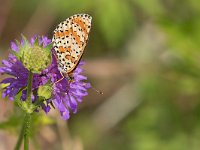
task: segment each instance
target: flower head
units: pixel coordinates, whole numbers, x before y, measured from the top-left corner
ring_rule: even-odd
[[[57,58],[53,57],[51,65],[43,72],[47,77],[50,77],[52,83],[55,83],[53,87],[52,97],[48,100],[52,101],[56,108],[59,110],[62,117],[62,118],[66,120],[67,119],[70,117],[70,111],[71,109],[73,113],[76,113],[77,112],[78,102],[82,102],[83,97],[87,95],[88,95],[87,89],[90,88],[90,84],[85,82],[86,79],[87,81],[87,77],[86,77],[81,74],[83,71],[84,70],[80,67],[85,63],[81,61],[73,73],[73,80],[72,82],[65,78],[57,83],[56,84],[55,82],[62,78],[62,76],[59,70],[57,64],[56,59]]]
[[[88,78],[80,74],[84,71],[80,67],[85,63],[80,62],[76,69],[74,70],[73,74],[74,82],[69,82],[67,78],[65,78],[59,82],[55,83],[57,81],[62,77],[58,69],[56,59],[53,55],[51,63],[48,67],[46,61],[45,63],[38,57],[33,58],[33,55],[38,56],[41,52],[41,50],[45,50],[43,58],[45,57],[44,62],[49,58],[49,53],[46,51],[52,51],[47,48],[51,42],[47,37],[34,36],[29,43],[24,36],[20,43],[11,42],[11,48],[14,52],[14,55],[12,54],[9,55],[8,60],[2,60],[3,65],[0,69],[0,74],[7,74],[11,76],[2,80],[0,84],[5,84],[2,95],[4,97],[8,96],[10,100],[14,100],[16,95],[21,92],[21,100],[24,101],[26,100],[26,88],[28,80],[28,74],[30,70],[34,70],[33,75],[32,96],[32,100],[33,104],[39,104],[43,110],[47,113],[51,110],[51,105],[55,105],[55,106],[60,112],[63,119],[68,119],[70,116],[70,111],[76,114],[78,103],[82,101],[83,97],[87,95],[87,90],[90,86],[90,83],[83,82]],[[29,54],[27,50],[28,45],[34,49],[36,53]],[[39,67],[37,66],[41,64],[33,64],[34,60],[35,62],[39,61],[44,64]],[[30,55],[29,60],[28,60],[23,56]],[[38,48],[40,51],[37,51]]]
[[[51,41],[47,40],[46,41],[46,37],[36,37],[35,35],[34,39],[33,37],[29,43],[26,39],[26,38],[23,37],[20,43],[18,42],[11,42],[11,48],[14,52],[15,55],[11,54],[9,55],[8,60],[3,60],[2,63],[5,66],[1,67],[0,68],[0,73],[3,74],[7,74],[12,76],[1,81],[1,84],[8,84],[8,85],[4,90],[2,95],[4,97],[8,96],[10,98],[9,99],[13,100],[15,95],[19,92],[20,89],[24,89],[26,87],[28,78],[28,74],[29,70],[24,66],[23,62],[18,59],[23,59],[24,49],[28,49],[29,46],[30,50],[36,43],[36,40],[38,40],[40,44],[36,45],[39,47],[40,45],[44,46],[45,45],[49,45]],[[33,90],[38,88],[42,83],[43,82],[43,78],[42,77],[41,79],[39,74],[34,74],[33,85]],[[22,98],[23,99],[25,100],[26,90],[23,90],[22,93],[23,93]]]
[[[17,49],[13,42],[11,46],[14,46],[13,49],[18,51],[16,52],[15,53],[15,54],[19,61],[20,60],[27,69],[34,73],[39,73],[43,70],[50,64],[51,60],[51,53],[48,47],[48,46],[51,41],[52,40],[48,40],[48,38],[43,36],[38,38],[39,37],[35,36],[32,38],[31,38],[30,42],[23,36],[22,35],[22,40],[20,44],[17,40],[18,47]]]

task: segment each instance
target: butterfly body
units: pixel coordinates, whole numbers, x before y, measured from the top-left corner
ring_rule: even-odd
[[[87,43],[88,39],[88,35],[90,31],[92,18],[90,15],[86,14],[77,14],[68,18],[64,21],[59,24],[54,31],[53,39],[52,39],[55,52],[58,64],[58,68],[60,72],[64,74],[67,78],[72,78],[72,74],[74,70],[75,70],[80,61]]]

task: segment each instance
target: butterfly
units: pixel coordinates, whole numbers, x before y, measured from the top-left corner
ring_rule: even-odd
[[[75,14],[59,24],[58,25],[54,31],[52,40],[58,65],[58,69],[60,72],[63,78],[66,77],[70,80],[74,79],[73,78],[73,72],[76,68],[80,61],[87,43],[88,39],[88,35],[90,31],[92,18],[90,15],[86,14]],[[61,78],[59,81],[62,80]]]

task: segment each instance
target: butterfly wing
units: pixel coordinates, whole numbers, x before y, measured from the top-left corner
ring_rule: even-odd
[[[61,72],[69,74],[70,73],[75,69],[79,62],[82,56],[88,39],[88,35],[90,31],[92,17],[87,14],[77,14],[68,18],[64,21],[59,24],[54,31],[54,35],[52,40],[53,42],[53,46],[57,57],[59,69]]]

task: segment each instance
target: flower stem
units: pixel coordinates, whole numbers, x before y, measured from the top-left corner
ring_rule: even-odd
[[[31,114],[27,113],[25,116],[24,121],[24,150],[28,150],[29,148],[29,139],[30,131],[31,117],[32,117]]]
[[[27,111],[24,119],[24,130],[23,128],[24,132],[23,130],[24,134],[24,150],[28,150],[29,148],[29,141],[30,129],[31,119],[32,113],[29,113]],[[32,101],[31,97],[32,91],[32,86],[33,74],[30,70],[29,73],[28,79],[27,92],[27,98],[26,100],[28,108],[31,108]]]
[[[33,74],[30,70],[29,72],[28,79],[27,92],[27,99],[26,100],[28,105],[30,106],[32,103],[31,95],[32,91],[32,86]]]

